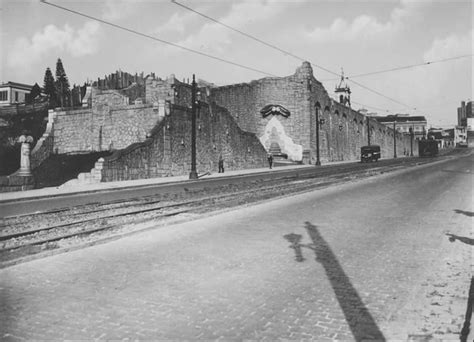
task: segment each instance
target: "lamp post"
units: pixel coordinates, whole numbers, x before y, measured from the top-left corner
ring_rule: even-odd
[[[367,121],[367,132],[368,142],[368,146],[370,146],[370,134],[371,134],[370,130],[370,126],[369,117],[368,116],[366,117]]]
[[[198,179],[198,175],[196,169],[196,106],[196,87],[195,76],[193,73],[192,88],[192,94],[191,98],[192,102],[192,126],[191,131],[192,129],[191,136],[191,170],[189,175],[189,179]]]
[[[393,124],[394,138],[394,158],[397,158],[396,145],[396,122],[395,120]]]
[[[319,111],[321,107],[320,106],[319,102],[317,102],[315,107],[316,111],[316,164],[314,165],[319,166],[321,165],[320,159],[320,155],[319,136],[319,124],[320,126],[319,117]]]

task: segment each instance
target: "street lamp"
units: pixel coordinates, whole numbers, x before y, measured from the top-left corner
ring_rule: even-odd
[[[192,126],[191,131],[192,129],[191,136],[191,170],[189,175],[189,179],[198,179],[198,175],[196,169],[196,111],[197,107],[196,102],[196,87],[195,76],[193,73],[192,88],[192,94],[191,98],[192,102]]]
[[[371,133],[370,128],[370,123],[368,115],[366,118],[367,120],[367,132],[368,142],[368,146],[370,146],[370,137]]]
[[[396,121],[394,118],[393,126],[394,142],[394,158],[397,158],[396,145]]]
[[[321,124],[325,121],[323,119],[319,120],[319,111],[321,108],[321,107],[318,101],[315,106],[316,114],[316,164],[314,165],[320,166],[321,164],[320,159],[320,155],[319,136],[320,122]]]

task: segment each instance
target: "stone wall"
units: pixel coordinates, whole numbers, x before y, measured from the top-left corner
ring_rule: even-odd
[[[0,192],[7,192],[22,191],[34,189],[34,180],[32,176],[19,176],[16,171],[14,174],[7,176],[0,176]]]
[[[191,110],[187,107],[176,105],[171,105],[170,112],[160,124],[156,126],[151,135],[145,142],[132,145],[105,159],[102,172],[102,181],[124,180],[181,175],[188,175],[191,168]],[[254,134],[242,131],[224,108],[213,105],[202,103],[197,118],[196,150],[197,154],[196,163],[198,174],[202,174],[206,172],[217,172],[219,156],[223,156],[225,170],[266,167],[266,151]]]
[[[157,105],[160,103],[165,102],[182,106],[190,106],[192,94],[192,85],[190,84],[179,81],[172,75],[165,79],[157,78],[147,78],[146,83],[146,103]],[[198,89],[199,93],[198,100],[208,103],[208,97],[207,95],[209,91],[206,87],[201,87]]]
[[[113,90],[104,90],[92,89],[92,108],[57,112],[54,128],[54,153],[80,153],[118,149],[122,149],[134,143],[143,141],[160,119],[159,108],[148,104],[129,105],[127,96]]]
[[[41,138],[37,142],[35,146],[31,151],[30,162],[31,170],[36,168],[54,152],[54,135],[53,137],[54,121],[57,114],[52,110],[48,110],[48,121],[45,132]]]
[[[243,130],[255,133],[268,151],[274,142],[279,144],[282,152],[288,154],[291,159],[314,164],[316,160],[316,106],[320,106],[319,117],[326,121],[320,127],[319,137],[321,161],[356,160],[360,158],[360,147],[366,145],[368,140],[367,118],[360,113],[331,99],[321,83],[314,78],[312,69],[309,63],[305,62],[302,66],[297,69],[294,75],[280,78],[266,78],[248,83],[212,88],[210,95],[210,100],[215,102],[220,106],[227,108],[238,124]],[[371,144],[380,144],[382,151],[382,158],[393,158],[393,130],[369,118],[371,130]],[[290,115],[286,117],[282,115],[269,115],[265,117],[260,113],[261,109],[270,104],[280,105],[290,111]],[[410,145],[410,136],[399,134],[397,142],[397,155],[401,157]]]

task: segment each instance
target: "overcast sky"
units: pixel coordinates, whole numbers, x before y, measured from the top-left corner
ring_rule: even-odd
[[[331,95],[337,82],[333,75],[316,67],[318,65],[338,73],[342,66],[347,76],[465,55],[472,54],[473,22],[473,7],[471,1],[439,0],[435,1],[381,0],[354,1],[324,0],[253,0],[217,1],[177,0],[181,3],[311,62],[316,79],[321,80]],[[195,73],[196,77],[220,85],[245,82],[266,77],[264,74],[244,69],[204,57],[79,16],[42,3],[38,0],[2,0],[0,80],[43,85],[44,71],[49,66],[54,74],[57,57],[61,58],[71,84],[82,84],[88,79],[94,80],[119,69],[130,73],[151,72],[162,78],[174,73],[178,79],[189,78]],[[171,42],[278,76],[286,76],[294,73],[301,61],[258,43],[197,15],[167,0],[109,0],[85,1],[51,0],[50,2]],[[426,116],[430,125],[437,126],[448,126],[456,123],[456,110],[461,101],[473,98],[473,56],[400,71],[358,78],[354,80],[403,104],[391,101],[351,83],[353,108],[358,109],[364,105],[380,114],[403,113]]]

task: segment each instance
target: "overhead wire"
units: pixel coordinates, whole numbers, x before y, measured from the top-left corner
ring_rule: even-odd
[[[286,55],[290,56],[303,62],[306,60],[290,52],[280,48],[270,43],[264,41],[256,37],[242,31],[226,24],[201,12],[197,11],[192,8],[180,3],[175,0],[171,0],[171,2],[185,9],[216,23],[225,27],[244,36],[260,43],[266,46],[274,49]],[[320,69],[332,74],[338,76],[340,75],[330,70],[318,65],[314,65]]]
[[[171,2],[183,8],[214,22],[251,39],[267,46],[285,54],[295,58],[301,61],[308,61],[308,60],[294,54],[288,51],[266,42],[252,35],[235,28],[209,16],[190,7],[182,4],[175,0],[171,0]],[[359,82],[355,81],[351,79],[347,79],[352,83],[371,92],[387,99],[410,109],[416,110],[416,108],[386,95],[376,90],[370,88]],[[309,61],[311,65],[334,75],[339,76],[341,75],[316,63]]]
[[[45,0],[41,0],[41,3],[75,14],[119,29],[147,38],[178,48],[185,50],[189,52],[219,61],[225,63],[245,69],[269,76],[274,77],[280,77],[280,76],[261,70],[251,67],[229,60],[196,50],[152,36],[117,24],[112,23],[96,17],[55,4],[49,2]]]
[[[93,20],[113,27],[122,30],[172,46],[199,55],[216,60],[245,69],[273,77],[280,77],[280,76],[258,69],[251,67],[232,61],[193,49],[146,34],[117,24],[112,23],[102,19],[49,2],[45,0],[41,0],[41,3]],[[228,28],[234,31],[244,35],[263,44],[301,61],[307,61],[305,59],[271,44],[265,42],[244,32],[234,28],[206,15],[194,10],[187,6],[181,4],[174,0],[171,1],[180,6]],[[405,107],[416,109],[397,100],[387,96],[360,83],[353,80],[348,80],[363,88],[380,96],[388,99]],[[320,69],[335,75],[340,75],[313,62],[309,62],[314,66]]]
[[[417,67],[430,65],[454,60],[470,57],[474,56],[474,54],[465,54],[467,55],[462,55],[436,60],[426,62],[422,63],[414,64],[387,69],[371,72],[347,76],[344,78],[348,79],[352,79],[355,78],[368,76],[385,73],[402,70],[407,69],[409,69]],[[331,81],[338,80],[335,78],[331,78],[333,79],[324,79],[320,81],[326,81]]]

